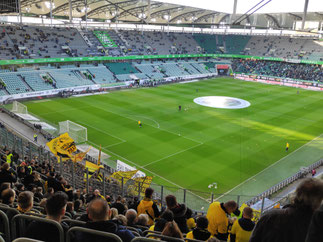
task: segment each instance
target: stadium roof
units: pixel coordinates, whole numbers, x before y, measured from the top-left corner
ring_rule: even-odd
[[[70,10],[73,18],[92,19],[98,19],[110,21],[164,24],[217,24],[224,23],[228,24],[232,23],[244,13],[262,0],[238,0],[237,9],[237,14],[232,17],[233,4],[234,0],[167,0],[155,1],[143,0],[52,0],[52,4],[53,8],[52,12],[53,16],[58,17],[68,18],[70,14]],[[303,17],[304,0],[263,0],[262,3],[269,2],[263,8],[258,10],[255,14],[237,23],[242,25],[249,24],[253,26],[283,28],[290,28],[295,20],[301,21]],[[50,17],[50,12],[51,0],[21,0],[21,7],[24,14]],[[323,6],[320,0],[310,0],[308,7],[307,21],[323,21]],[[71,10],[68,6],[70,1],[72,5]]]

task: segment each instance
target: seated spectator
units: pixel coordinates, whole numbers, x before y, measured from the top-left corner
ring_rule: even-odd
[[[3,190],[1,194],[1,200],[2,204],[8,205],[10,207],[14,207],[13,204],[14,203],[16,194],[14,190],[10,188]]]
[[[67,231],[68,227],[67,225],[60,222],[65,214],[67,201],[67,195],[62,192],[57,192],[47,200],[46,205],[47,219],[55,221],[61,224],[64,230]],[[26,237],[49,242],[55,242],[59,241],[59,234],[56,227],[50,224],[37,221],[33,221],[28,227],[26,231]]]
[[[10,167],[9,163],[5,163],[1,166],[0,177],[0,185],[5,182],[14,183],[17,181],[16,177],[11,170]]]
[[[111,210],[111,214],[110,218],[113,219],[118,215],[118,210],[115,208],[111,208],[110,212]]]
[[[74,210],[74,206],[73,202],[67,202],[66,212],[66,216],[67,214],[70,218],[74,218],[74,217],[76,214]]]
[[[250,242],[274,241],[287,242],[304,242],[306,238],[307,232],[314,212],[318,209],[322,202],[323,196],[323,181],[313,178],[306,179],[297,187],[294,198],[291,205],[286,206],[282,209],[273,209],[264,214],[260,219],[251,235]]]
[[[132,233],[123,226],[118,224],[115,220],[109,220],[110,214],[111,213],[108,205],[106,201],[102,199],[95,199],[90,202],[87,210],[88,216],[91,220],[83,227],[87,228],[116,234],[125,242],[129,242],[135,237]],[[84,233],[77,233],[76,235],[77,241],[81,242],[96,241],[104,241],[102,237]]]
[[[118,210],[118,214],[124,214],[124,213],[126,210],[126,208],[122,202],[122,200],[121,196],[118,196],[116,200],[116,202],[111,205],[111,208],[116,208]]]
[[[140,214],[137,219],[137,225],[143,226],[148,228],[149,216],[146,214]]]
[[[237,203],[234,201],[229,201],[225,203],[215,202],[214,202],[210,205],[206,216],[209,222],[208,229],[208,231],[218,239],[221,240],[227,240],[228,236],[228,231],[229,221],[228,216],[235,211],[236,211],[237,207]]]
[[[43,197],[43,198],[47,198],[47,199],[53,195],[54,193],[54,189],[51,187],[50,186],[47,190],[47,192]]]
[[[25,213],[30,212],[33,206],[33,193],[29,191],[24,191],[19,194],[18,197],[17,204],[18,202],[17,210],[21,213]]]
[[[174,216],[173,212],[167,209],[161,214],[160,218],[159,218],[155,220],[155,224],[150,227],[149,230],[155,231],[162,232],[165,227],[165,225],[169,222],[173,221],[174,220]]]
[[[7,190],[5,189],[11,188],[11,183],[7,182],[5,182],[1,184],[0,187],[0,197],[1,199],[1,195],[2,191]]]
[[[40,202],[43,198],[43,188],[42,187],[38,187],[37,186],[36,191],[34,195],[35,198],[39,198],[38,199]]]
[[[211,237],[211,233],[207,230],[208,225],[208,221],[206,217],[205,216],[201,216],[197,218],[196,223],[196,229],[195,227],[192,232],[191,230],[188,234],[187,232],[186,238],[191,239],[206,241]]]
[[[127,226],[127,219],[124,215],[120,214],[118,215],[113,219],[116,220],[120,225]]]
[[[137,209],[138,215],[143,214],[147,214],[149,217],[148,225],[150,225],[150,226],[154,224],[154,219],[159,217],[160,213],[158,208],[155,202],[152,201],[152,197],[154,190],[150,187],[145,190],[145,198],[139,202]]]
[[[136,223],[137,219],[137,214],[136,210],[132,209],[128,209],[126,212],[125,216],[127,219],[127,226],[132,226],[134,227]]]
[[[92,195],[87,198],[87,203],[88,203],[95,199],[99,198],[103,199],[105,198],[101,195],[99,190],[97,189],[95,189]]]
[[[182,239],[184,239],[183,235],[180,230],[178,226],[175,221],[171,221],[173,222],[168,222],[165,227],[163,231],[162,230],[162,235],[164,235],[170,237]],[[166,239],[161,239],[164,240]]]
[[[250,238],[252,231],[255,227],[255,223],[251,220],[253,217],[253,210],[249,207],[245,207],[243,211],[242,218],[239,218],[241,219],[235,221],[232,227],[230,234],[230,242],[248,242]]]
[[[188,233],[189,231],[187,225],[187,217],[189,217],[192,215],[192,211],[188,208],[187,208],[185,204],[178,204],[175,196],[173,195],[169,195],[165,197],[167,208],[173,212],[174,216],[174,221],[176,222],[182,233]]]

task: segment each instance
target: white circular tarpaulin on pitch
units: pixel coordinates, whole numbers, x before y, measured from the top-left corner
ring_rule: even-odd
[[[199,97],[194,99],[194,102],[200,105],[210,107],[216,108],[231,109],[238,109],[245,108],[250,106],[250,103],[247,101],[242,99],[230,97],[222,96],[207,96],[203,97]]]

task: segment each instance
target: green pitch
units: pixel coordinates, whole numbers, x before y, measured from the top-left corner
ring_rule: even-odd
[[[108,94],[64,99],[58,98],[43,102],[35,101],[27,102],[28,111],[56,124],[61,121],[70,120],[87,127],[89,143],[97,147],[101,144],[105,152],[153,176],[156,184],[202,191],[210,194],[209,184],[217,183],[217,189],[212,188],[215,193],[255,195],[298,171],[300,167],[310,165],[322,157],[322,145],[316,145],[323,140],[319,137],[323,132],[323,97],[322,92],[302,90],[297,94],[298,89],[247,82],[228,78],[220,78],[183,84],[175,84],[151,88],[133,89],[112,92]],[[251,106],[244,109],[219,109],[201,106],[194,103],[192,99],[202,96],[226,96],[240,98],[250,102]],[[290,151],[285,151],[286,141],[290,143]],[[142,129],[138,125],[138,120],[142,120]],[[180,104],[183,111],[177,110]],[[277,171],[271,170],[277,166]],[[246,185],[239,188],[239,184]]]

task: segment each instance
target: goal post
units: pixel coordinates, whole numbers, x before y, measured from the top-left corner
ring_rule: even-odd
[[[76,123],[68,120],[65,120],[67,121],[59,122],[59,132],[60,134],[65,133],[67,132],[71,138],[76,142],[74,143],[82,143],[87,141],[87,128]]]
[[[24,105],[16,101],[14,101],[13,104],[12,109],[11,111],[15,113],[22,114],[28,114],[27,106]]]

